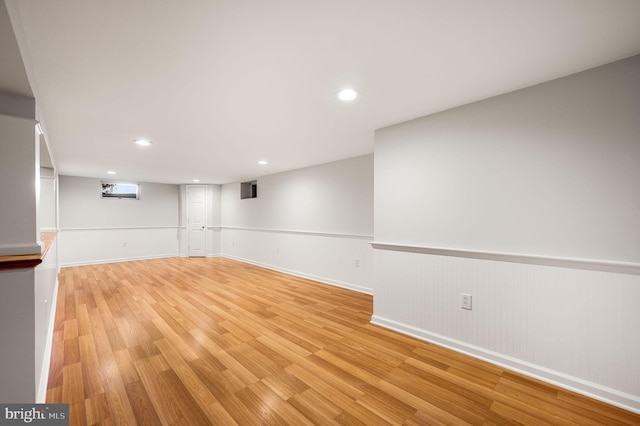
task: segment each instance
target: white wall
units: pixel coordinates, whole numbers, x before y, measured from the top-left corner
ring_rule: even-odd
[[[41,264],[34,269],[34,300],[33,307],[35,319],[34,330],[35,340],[35,378],[36,402],[45,403],[51,353],[55,315],[55,308],[57,300],[59,265],[57,239],[52,243]]]
[[[57,266],[55,255],[45,257],[45,263],[35,268],[25,268],[0,270],[0,339],[2,346],[0,353],[0,400],[6,403],[37,402],[39,395],[41,381],[46,369],[44,364],[47,356],[47,331],[53,323],[44,303],[55,291]],[[2,112],[7,114],[0,114],[0,220],[0,255],[40,254],[38,214],[40,180],[39,175],[39,144],[35,134],[35,100],[31,98],[0,92]]]
[[[640,90],[640,56],[578,74],[377,131],[375,149],[375,215],[374,322],[534,375],[640,413],[640,312],[635,305],[640,298]],[[460,310],[460,293],[473,295],[473,311]]]
[[[221,185],[207,185],[207,248],[207,256],[219,256],[222,252],[222,241],[221,218]]]
[[[257,178],[259,195],[254,199],[240,199],[240,182],[222,186],[222,249],[223,255],[254,263],[274,269],[365,292],[371,292],[371,261],[372,251],[369,245],[373,234],[373,156],[369,155]]]
[[[38,209],[38,214],[39,226],[41,231],[57,231],[57,178],[51,169],[41,169],[40,182],[40,201]]]
[[[3,342],[0,354],[0,400],[4,403],[35,402],[36,396],[35,376],[37,371],[34,333],[35,327],[34,304],[34,268],[20,269],[0,270],[0,287],[1,291],[0,304],[0,322],[3,326],[0,334]]]
[[[640,262],[640,94],[640,61],[638,57],[377,131],[375,151],[376,157],[376,240],[441,247],[632,262]]]
[[[39,238],[37,223],[37,210],[36,205],[37,199],[35,190],[38,171],[36,171],[37,158],[37,149],[34,119],[18,117],[0,114],[0,194],[2,198],[0,205],[0,234],[2,238],[0,242],[0,255],[14,255],[39,253],[41,249],[38,244]]]
[[[120,261],[158,257],[178,256],[179,223],[178,219],[179,203],[179,194],[178,185],[147,183],[140,183],[140,199],[101,199],[101,181],[97,179],[65,176],[59,176],[59,218],[61,231],[58,236],[60,261],[62,266]]]
[[[223,186],[222,201],[222,222],[225,227],[252,228],[339,234],[372,235],[373,227],[373,154],[261,177],[257,179],[258,185],[258,198],[240,200],[240,182]]]

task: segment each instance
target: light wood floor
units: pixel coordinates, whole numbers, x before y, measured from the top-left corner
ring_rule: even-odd
[[[70,404],[71,425],[171,425],[332,424],[355,425],[405,424],[525,424],[538,425],[561,424],[595,425],[640,424],[639,416],[447,350],[370,324],[372,297],[221,258],[203,259],[174,258],[103,265],[65,268],[61,272],[47,402]]]

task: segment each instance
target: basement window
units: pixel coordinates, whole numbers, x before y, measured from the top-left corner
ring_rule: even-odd
[[[137,184],[128,183],[106,182],[102,182],[102,198],[139,199],[140,192],[139,191],[139,185]]]
[[[241,184],[241,189],[240,198],[242,199],[253,198],[257,198],[257,181],[253,180],[255,181],[243,182]]]

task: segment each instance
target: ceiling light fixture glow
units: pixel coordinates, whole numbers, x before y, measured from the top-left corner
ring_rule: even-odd
[[[352,89],[342,89],[338,94],[339,99],[343,101],[350,101],[356,99],[359,93]]]
[[[116,173],[117,172],[113,171],[109,170],[111,171],[107,171],[107,174],[111,175],[115,175]]]
[[[269,163],[265,160],[261,160],[257,162],[259,163],[258,164],[262,165],[266,165]]]
[[[201,181],[198,179],[193,179],[194,184],[195,183],[199,183]]]
[[[142,146],[149,146],[153,143],[147,140],[139,139],[134,141],[137,145]]]

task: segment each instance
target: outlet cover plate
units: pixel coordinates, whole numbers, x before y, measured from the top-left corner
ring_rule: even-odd
[[[472,295],[463,293],[461,295],[461,308],[464,309],[468,310],[472,310]]]

